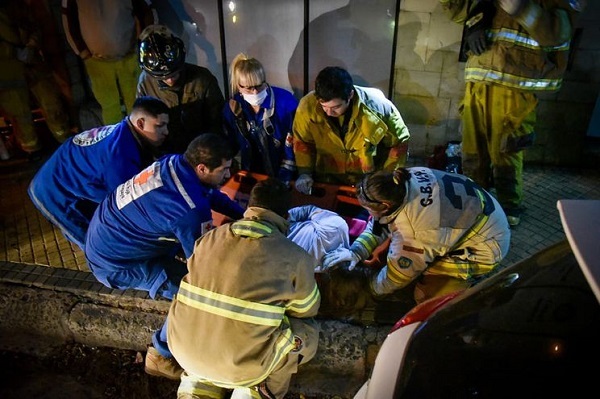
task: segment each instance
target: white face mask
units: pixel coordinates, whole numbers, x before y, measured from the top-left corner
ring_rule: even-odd
[[[263,102],[267,96],[267,90],[265,89],[260,92],[255,94],[251,94],[241,93],[241,94],[245,101],[246,101],[253,106],[260,106]]]

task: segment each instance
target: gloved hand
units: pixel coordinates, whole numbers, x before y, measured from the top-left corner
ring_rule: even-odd
[[[501,8],[507,13],[512,16],[518,14],[519,11],[525,6],[528,1],[529,0],[497,0],[497,2],[500,8]]]
[[[336,249],[325,254],[322,259],[322,263],[321,270],[324,271],[331,268],[339,266],[343,263],[348,262],[347,264],[343,265],[349,271],[353,270],[361,259],[357,254],[349,249],[342,247]]]
[[[301,174],[295,182],[295,188],[300,192],[307,195],[310,195],[312,191],[312,187],[314,182],[312,177],[310,175],[306,174]]]
[[[486,30],[491,27],[491,23],[496,11],[493,2],[485,0],[480,0],[469,13],[465,25],[466,29],[465,38],[469,50],[476,55],[480,55],[487,50],[487,45]]]

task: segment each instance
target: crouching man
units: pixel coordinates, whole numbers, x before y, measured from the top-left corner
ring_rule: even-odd
[[[299,365],[308,362],[315,355],[318,344],[318,329],[312,317],[317,315],[320,304],[320,295],[314,276],[317,260],[285,236],[290,225],[286,218],[291,201],[291,193],[283,183],[273,178],[257,183],[251,192],[247,210],[241,220],[221,226],[207,233],[196,241],[193,255],[187,261],[188,272],[185,276],[169,311],[168,336],[169,346],[175,358],[184,369],[178,391],[178,398],[213,398],[224,397],[232,390],[244,391],[253,397],[283,398],[288,390],[292,375],[296,373]]]

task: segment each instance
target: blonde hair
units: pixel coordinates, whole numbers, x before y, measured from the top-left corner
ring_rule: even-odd
[[[243,53],[239,53],[233,60],[230,67],[230,87],[232,96],[239,91],[239,86],[240,77],[244,76],[246,85],[251,86],[258,86],[265,82],[266,82],[266,75],[262,64],[257,59],[249,57]]]

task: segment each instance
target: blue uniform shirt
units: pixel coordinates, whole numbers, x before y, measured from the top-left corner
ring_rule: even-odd
[[[126,118],[118,124],[95,128],[76,135],[63,143],[40,169],[29,184],[28,193],[33,203],[47,219],[60,228],[66,237],[83,249],[85,240],[85,235],[93,212],[99,203],[120,184],[151,163],[153,159],[149,144],[142,145],[128,119]]]
[[[168,155],[154,163],[120,186],[100,204],[92,219],[87,237],[85,254],[91,270],[98,279],[109,287],[123,289],[128,288],[147,289],[153,297],[159,288],[168,278],[167,264],[182,248],[186,258],[192,256],[195,240],[213,227],[211,209],[235,219],[242,218],[244,209],[217,189],[202,184],[193,169],[181,155]]]
[[[240,169],[269,175],[285,182],[295,179],[296,170],[292,138],[292,125],[298,101],[290,92],[278,87],[268,86],[266,90],[268,94],[263,103],[258,113],[254,113],[250,104],[237,92],[225,106],[223,112],[225,129],[227,134],[240,147]],[[268,160],[270,165],[266,166]]]

